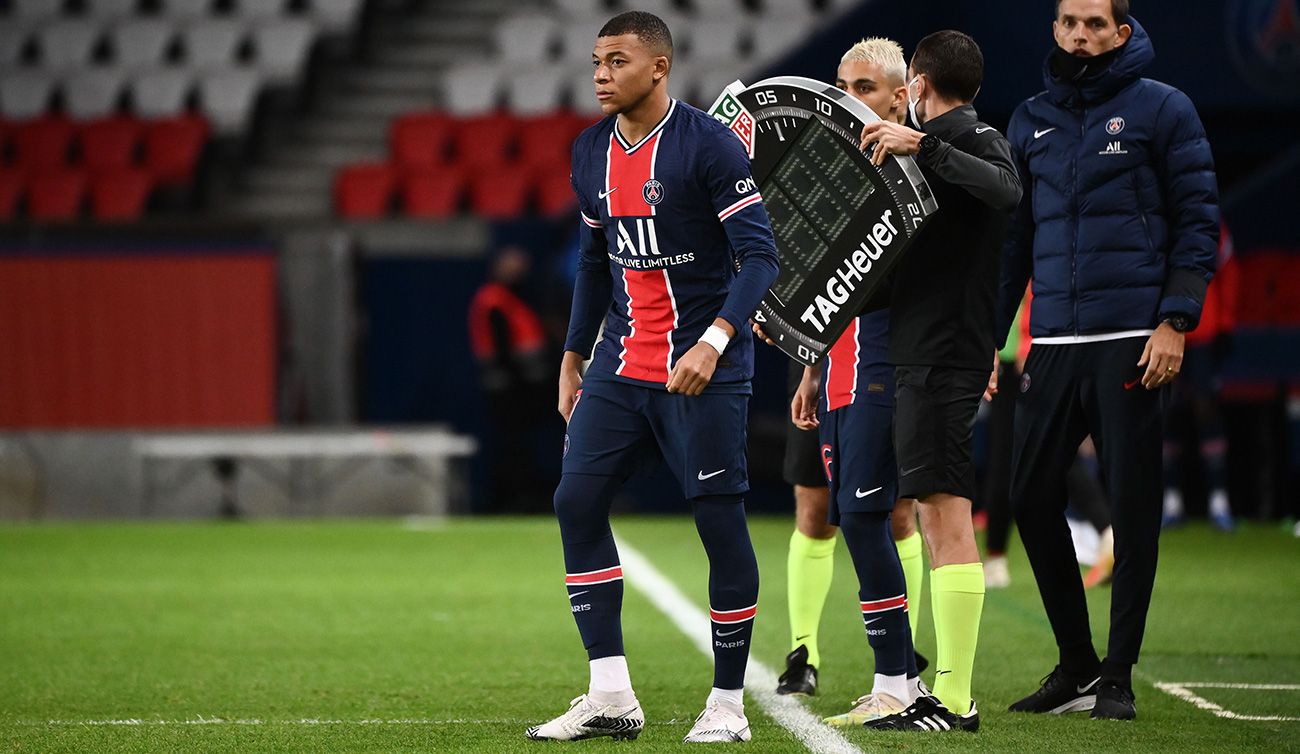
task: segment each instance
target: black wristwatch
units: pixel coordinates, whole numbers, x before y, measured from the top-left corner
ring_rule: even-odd
[[[1176,331],[1180,333],[1187,333],[1191,328],[1191,322],[1190,318],[1182,314],[1173,314],[1164,318],[1162,322],[1167,323]]]
[[[919,143],[918,154],[918,158],[923,159],[928,159],[940,145],[940,139],[936,136],[932,134],[925,134],[921,139]]]

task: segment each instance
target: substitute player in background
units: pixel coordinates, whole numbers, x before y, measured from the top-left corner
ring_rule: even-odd
[[[824,405],[818,412],[818,386],[823,384],[821,368],[803,370],[801,384],[792,397],[792,426],[803,432],[822,427],[816,456],[800,447],[830,482],[830,492],[819,499],[797,494],[796,531],[791,540],[788,589],[794,650],[790,655],[777,693],[814,693],[817,675],[817,626],[830,583],[830,566],[836,528],[841,526],[859,579],[859,597],[868,639],[875,653],[875,679],[871,693],[861,696],[852,711],[826,719],[833,725],[855,725],[904,710],[916,697],[917,661],[911,646],[915,623],[908,620],[910,591],[900,560],[905,544],[915,544],[915,562],[920,572],[920,541],[915,529],[914,500],[899,501],[910,528],[896,550],[889,512],[895,508],[896,473],[892,436],[893,370],[886,357],[889,321],[887,310],[858,317],[827,354]],[[863,39],[843,55],[835,85],[868,106],[878,117],[900,123],[907,115],[906,66],[901,47],[891,39]],[[817,526],[818,539],[804,530]]]
[[[621,633],[622,571],[608,519],[613,495],[634,470],[662,457],[678,480],[690,504],[710,564],[709,595],[715,667],[713,688],[686,742],[737,742],[751,739],[742,693],[758,593],[758,573],[741,497],[748,489],[745,447],[754,344],[747,331],[734,340],[778,274],[775,242],[741,142],[714,118],[668,96],[673,43],[667,26],[655,15],[633,11],[614,16],[600,31],[593,54],[595,92],[607,117],[583,132],[573,144],[572,179],[584,226],[570,325],[559,380],[559,410],[568,422],[561,481],[553,499],[562,537],[571,610],[590,659],[590,687],[563,715],[527,731],[528,738],[570,740],[600,736],[634,738],[644,727],[644,715],[631,686]],[[603,318],[604,332],[584,381],[579,368],[591,353]]]

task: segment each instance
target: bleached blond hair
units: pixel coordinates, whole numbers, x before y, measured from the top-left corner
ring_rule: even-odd
[[[843,55],[841,62],[860,61],[873,63],[879,66],[884,74],[889,77],[894,85],[900,86],[905,83],[907,69],[901,45],[890,39],[873,37],[863,39],[854,45]]]

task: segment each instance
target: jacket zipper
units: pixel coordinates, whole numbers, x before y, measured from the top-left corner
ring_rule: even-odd
[[[1071,251],[1071,301],[1073,312],[1074,335],[1078,336],[1080,332],[1077,275],[1077,258],[1079,242],[1080,214],[1078,170],[1079,159],[1084,147],[1087,119],[1087,110],[1085,106],[1082,111],[1082,117],[1080,125],[1080,143],[1072,161],[1073,199],[1074,240]]]

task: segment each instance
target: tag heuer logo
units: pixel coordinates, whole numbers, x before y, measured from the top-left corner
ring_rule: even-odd
[[[1126,124],[1124,118],[1117,116],[1112,118],[1107,122],[1106,127],[1108,134],[1112,135],[1116,135],[1123,131]]]
[[[657,205],[663,200],[663,186],[657,179],[648,179],[643,186],[643,198],[648,205]]]
[[[748,156],[752,159],[754,154],[754,119],[744,108],[736,97],[729,93],[724,93],[710,113],[715,118],[727,126],[745,145]]]

